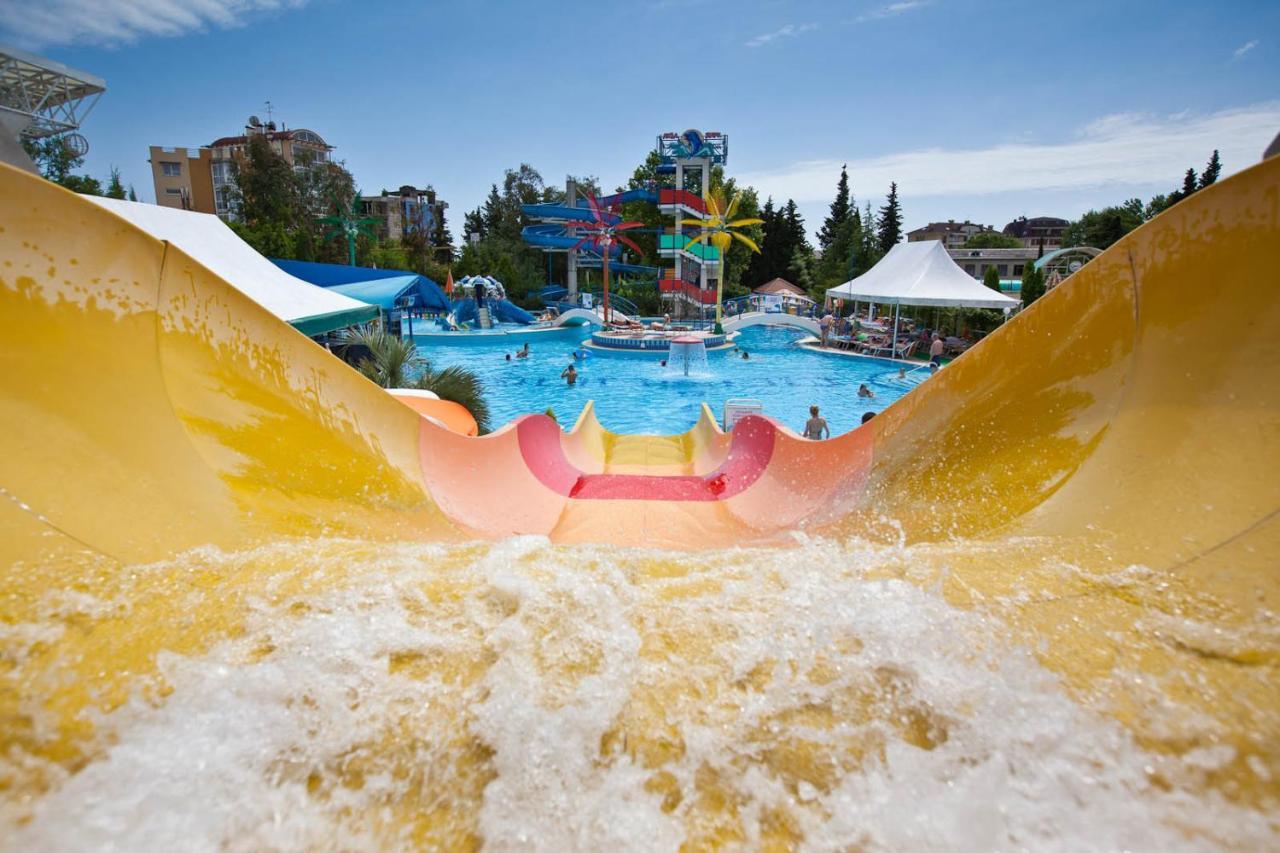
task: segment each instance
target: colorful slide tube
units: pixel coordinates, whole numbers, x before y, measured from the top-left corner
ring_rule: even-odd
[[[1274,628],[1280,593],[1280,158],[1203,189],[1128,236],[864,427],[824,442],[808,442],[766,418],[746,418],[726,435],[709,415],[678,436],[619,436],[600,427],[589,406],[569,432],[534,414],[477,439],[440,426],[369,382],[173,245],[97,205],[26,173],[0,166],[0,420],[0,575],[0,622],[30,623],[50,591],[106,590],[126,567],[199,548],[244,549],[288,539],[351,536],[390,542],[461,542],[535,533],[557,543],[594,543],[706,552],[706,560],[733,560],[726,546],[795,547],[818,536],[923,548],[962,541],[976,546],[950,560],[936,587],[959,607],[999,601],[1003,621],[1078,695],[1106,688],[1119,697],[1109,710],[1148,749],[1184,753],[1199,746],[1228,747],[1207,785],[1238,801],[1264,805],[1280,795],[1280,639]],[[165,635],[164,613],[148,631],[125,631],[142,613],[122,611],[111,632],[75,648],[86,674],[127,669]],[[50,695],[63,722],[44,749],[75,752],[78,713],[99,696],[70,678]],[[1175,716],[1145,703],[1140,684],[1156,681],[1185,709]],[[1017,553],[1020,570],[1013,578],[1001,556]],[[54,653],[76,639],[50,639]]]

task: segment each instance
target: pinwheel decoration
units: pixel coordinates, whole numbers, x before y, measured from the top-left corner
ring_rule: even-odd
[[[615,241],[630,248],[640,256],[644,253],[635,242],[620,232],[644,226],[640,221],[622,221],[619,213],[620,205],[616,203],[606,208],[593,194],[584,193],[592,219],[582,221],[574,220],[567,223],[567,227],[578,229],[579,239],[571,249],[589,248],[600,253],[602,258],[603,288],[602,314],[606,328],[610,322],[609,293],[609,266],[611,249]]]
[[[336,215],[321,218],[319,221],[323,224],[335,226],[326,236],[326,240],[345,235],[348,245],[350,266],[356,266],[356,244],[358,237],[362,234],[371,238],[377,237],[372,227],[379,221],[377,217],[361,217],[359,192],[354,192],[348,209],[336,194],[333,198]]]
[[[736,194],[727,206],[722,192],[708,193],[704,197],[707,214],[706,219],[681,219],[681,225],[694,226],[702,230],[686,244],[686,249],[700,242],[712,244],[719,251],[721,267],[717,281],[716,319],[715,330],[717,334],[722,333],[722,297],[727,261],[727,252],[735,239],[744,244],[755,253],[760,253],[760,248],[753,240],[735,229],[764,223],[762,219],[756,218],[733,219],[741,201],[741,193]]]

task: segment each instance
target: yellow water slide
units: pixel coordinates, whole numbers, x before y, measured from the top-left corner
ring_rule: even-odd
[[[928,588],[960,611],[992,615],[1088,711],[1117,722],[1146,754],[1180,759],[1189,776],[1157,765],[1143,785],[1200,794],[1256,814],[1274,812],[1280,792],[1280,157],[1202,190],[1130,235],[866,426],[827,442],[808,442],[762,418],[749,418],[727,435],[708,416],[682,437],[618,436],[601,428],[589,409],[569,432],[539,415],[477,439],[447,431],[385,393],[171,245],[65,190],[0,165],[0,640],[0,792],[16,825],[40,826],[40,802],[106,762],[109,714],[142,697],[159,708],[179,678],[156,663],[167,654],[197,658],[250,632],[255,600],[283,601],[325,573],[303,578],[274,547],[416,549],[434,574],[424,601],[446,608],[463,565],[519,534],[546,536],[551,548],[582,548],[592,566],[615,559],[636,595],[661,578],[669,604],[714,588],[729,596],[746,545],[772,549],[760,573],[843,571],[852,546],[880,554],[864,575]],[[791,787],[791,804],[761,809],[711,760],[681,775],[694,738],[672,736],[675,707],[711,708],[764,676],[717,664],[715,618],[667,634],[659,616],[639,630],[642,653],[660,646],[689,665],[631,693],[598,736],[600,762],[627,759],[691,845],[832,840],[793,814],[839,788],[833,757],[864,752],[799,736],[750,753],[749,765]],[[502,831],[486,810],[515,770],[501,765],[502,739],[472,720],[473,740],[451,763],[399,790],[389,817],[418,843],[478,844]],[[444,679],[441,695],[460,696],[495,666],[490,653],[390,658],[389,672]],[[323,768],[302,773],[303,788],[328,804],[366,774],[343,763],[332,784]],[[841,711],[825,706],[774,719],[768,731],[832,728]],[[408,792],[438,786],[454,791],[447,804],[410,808]],[[386,730],[368,755],[398,754],[409,735]],[[209,568],[210,552],[259,555],[233,568]],[[182,589],[206,596],[197,609],[173,608],[182,561]],[[446,714],[469,720],[476,708],[461,698]],[[719,672],[695,691],[689,684],[703,665]],[[77,596],[104,602],[98,610],[66,609]],[[902,735],[922,749],[935,747],[928,734]],[[868,699],[856,713],[874,716],[884,709]],[[594,652],[563,666],[591,669]],[[487,607],[516,607],[495,593]]]

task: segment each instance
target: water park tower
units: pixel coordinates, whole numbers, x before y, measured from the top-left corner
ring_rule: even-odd
[[[59,136],[72,155],[82,156],[88,152],[88,141],[76,131],[106,89],[105,81],[95,76],[9,46],[0,45],[0,160],[31,171],[36,169],[18,143],[21,138],[32,139]]]
[[[665,271],[659,284],[663,299],[672,301],[675,314],[692,313],[681,308],[692,308],[698,313],[716,301],[716,288],[722,266],[718,248],[705,243],[689,244],[694,234],[680,220],[689,218],[706,219],[707,212],[703,197],[709,188],[712,165],[726,165],[728,148],[727,134],[689,129],[681,133],[665,132],[657,137],[657,150],[661,159],[658,169],[659,173],[674,174],[674,187],[659,192],[659,209],[675,217],[670,231],[659,235],[659,255],[673,259],[673,267]],[[688,189],[696,175],[696,192]]]

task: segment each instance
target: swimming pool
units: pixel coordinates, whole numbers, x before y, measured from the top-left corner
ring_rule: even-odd
[[[753,327],[743,330],[735,343],[751,355],[747,361],[733,351],[708,352],[708,375],[698,376],[673,375],[659,365],[666,353],[595,352],[578,364],[579,380],[573,388],[559,377],[579,343],[589,337],[590,329],[582,328],[576,334],[533,340],[529,359],[514,359],[517,342],[501,336],[476,336],[453,343],[434,338],[415,338],[420,354],[438,368],[461,364],[477,372],[482,379],[495,428],[522,414],[540,413],[551,407],[564,427],[571,426],[588,400],[594,400],[597,416],[606,429],[627,433],[671,434],[685,431],[697,421],[702,401],[708,403],[719,420],[726,399],[746,397],[761,400],[766,414],[801,432],[811,404],[819,404],[834,436],[858,426],[865,411],[880,411],[924,379],[928,372],[920,369],[899,380],[897,368],[888,361],[814,354],[796,346],[804,334],[792,329]],[[876,393],[873,399],[858,398],[856,389],[864,382]]]

